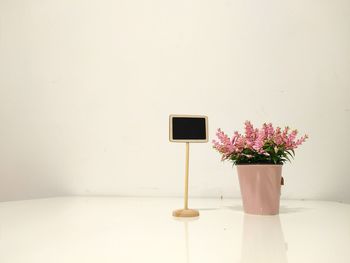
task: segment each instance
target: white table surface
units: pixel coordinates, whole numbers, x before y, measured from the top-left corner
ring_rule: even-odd
[[[327,262],[350,263],[350,205],[332,202],[300,201],[281,201],[281,212],[279,216],[253,216],[242,213],[241,200],[190,199],[190,208],[199,208],[200,216],[197,220],[178,220],[171,217],[172,209],[181,208],[182,199],[150,198],[82,197],[68,197],[22,201],[6,202],[0,203],[0,263],[70,263],[147,262],[158,263],[180,262],[221,263],[230,262],[257,263],[262,262],[277,263]]]

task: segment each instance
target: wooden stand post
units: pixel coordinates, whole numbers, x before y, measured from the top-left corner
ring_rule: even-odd
[[[197,210],[189,209],[188,206],[188,191],[189,171],[189,142],[186,142],[186,157],[185,176],[185,182],[184,201],[184,209],[181,209],[173,211],[173,216],[178,217],[195,217],[199,216],[199,212]]]
[[[186,157],[185,174],[185,181],[184,198],[184,209],[188,209],[188,189],[189,171],[189,144],[187,141],[186,146]]]

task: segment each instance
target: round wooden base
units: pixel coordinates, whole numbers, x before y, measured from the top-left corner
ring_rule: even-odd
[[[180,210],[175,210],[172,215],[175,217],[197,217],[199,216],[199,212],[197,210],[191,209],[178,209]]]

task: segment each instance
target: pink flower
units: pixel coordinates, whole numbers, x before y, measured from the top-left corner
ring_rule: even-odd
[[[248,148],[252,148],[254,144],[255,138],[257,137],[256,130],[255,132],[253,125],[249,122],[251,121],[246,121],[245,124],[245,135],[247,146]]]
[[[283,141],[281,133],[281,128],[279,127],[277,127],[273,136],[273,141],[276,145],[280,145],[284,142]]]
[[[260,153],[261,152],[263,152],[263,149],[262,148],[264,144],[265,134],[265,130],[263,129],[262,128],[259,132],[258,136],[255,141],[253,147],[253,149]]]
[[[272,123],[269,123],[267,126],[267,135],[269,139],[273,137],[275,131],[274,130]]]
[[[287,140],[285,144],[285,148],[288,149],[293,149],[295,146],[295,139],[298,132],[296,131],[298,130],[294,130],[288,135]]]
[[[295,147],[293,148],[296,148],[304,142],[306,141],[307,138],[308,140],[308,135],[305,135],[303,136],[295,142]]]
[[[244,150],[246,142],[246,138],[244,136],[240,135],[239,135],[234,145],[235,152],[240,152]]]
[[[212,141],[213,145],[213,147],[221,153],[223,154],[223,159],[227,159],[232,153],[234,149],[234,147],[229,137],[220,129],[218,129],[216,134],[219,141],[214,140]]]
[[[308,137],[307,134],[297,139],[298,130],[292,130],[287,126],[282,131],[280,127],[273,128],[272,123],[264,123],[260,129],[254,128],[250,121],[244,122],[245,128],[245,134],[243,135],[236,131],[235,131],[231,139],[220,129],[218,129],[216,135],[218,140],[212,140],[213,146],[222,156],[222,160],[231,159],[236,163],[243,156],[249,158],[253,158],[260,155],[259,159],[264,158],[265,162],[272,162],[276,163],[276,158],[280,158],[277,163],[283,163],[285,160],[283,152],[295,149],[300,145],[305,142]],[[275,158],[269,158],[272,154]]]

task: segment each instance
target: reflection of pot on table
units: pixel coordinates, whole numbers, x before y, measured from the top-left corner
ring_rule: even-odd
[[[287,246],[283,234],[279,216],[258,216],[245,214],[244,219],[242,243],[242,248],[241,263],[257,263],[261,262],[278,263],[287,263],[287,253],[286,255]]]

